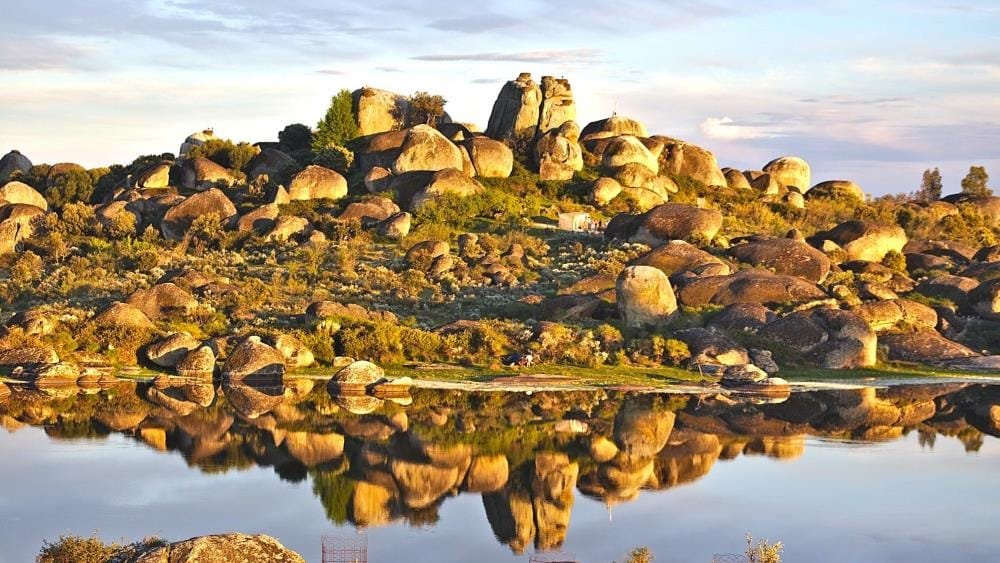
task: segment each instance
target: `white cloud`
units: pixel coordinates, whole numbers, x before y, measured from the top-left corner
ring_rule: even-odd
[[[707,117],[700,125],[700,131],[707,137],[712,139],[727,140],[740,140],[766,138],[771,138],[779,136],[780,132],[762,126],[744,125],[736,124],[734,120],[728,117]]]

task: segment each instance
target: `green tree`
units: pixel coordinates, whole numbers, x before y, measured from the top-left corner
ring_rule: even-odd
[[[358,136],[358,126],[354,117],[352,95],[348,90],[342,89],[332,97],[330,105],[324,117],[318,123],[312,136],[312,148],[316,151],[333,146],[341,146]]]
[[[79,202],[88,203],[94,189],[94,179],[88,172],[81,170],[71,170],[54,177],[51,186],[45,191],[45,198],[54,209],[62,209],[67,203]]]
[[[288,150],[293,151],[311,148],[313,138],[313,131],[307,126],[300,123],[295,123],[286,126],[278,135],[279,143]]]
[[[992,195],[992,191],[987,185],[989,176],[984,166],[971,166],[969,172],[961,182],[962,193],[975,196],[988,196]]]
[[[942,192],[942,181],[939,169],[936,166],[933,170],[927,169],[923,172],[921,184],[919,189],[915,195],[917,200],[926,203],[932,202],[940,199]]]
[[[408,122],[411,124],[419,124],[436,125],[438,120],[444,113],[444,107],[447,102],[441,95],[432,95],[423,91],[418,91],[411,96],[409,109]]]

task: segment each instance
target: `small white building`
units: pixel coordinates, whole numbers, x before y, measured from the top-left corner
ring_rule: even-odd
[[[559,229],[578,231],[586,230],[592,221],[589,214],[585,212],[568,212],[559,214]]]

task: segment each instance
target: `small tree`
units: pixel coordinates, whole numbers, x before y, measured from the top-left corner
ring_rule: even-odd
[[[307,126],[300,123],[294,123],[286,126],[278,135],[279,143],[284,147],[291,151],[306,149],[311,147],[313,139],[313,131]]]
[[[981,166],[971,166],[969,172],[961,182],[962,193],[975,196],[988,196],[992,195],[992,191],[987,185],[989,176],[985,168]]]
[[[70,170],[55,177],[51,185],[45,192],[45,198],[54,209],[62,209],[66,204],[76,202],[88,203],[94,189],[94,181],[91,175],[82,170]]]
[[[927,203],[940,199],[942,192],[942,181],[939,169],[936,167],[932,170],[927,168],[923,173],[921,184],[919,189],[915,195],[916,200]]]
[[[441,95],[432,95],[426,92],[418,91],[411,96],[409,110],[408,120],[411,125],[418,124],[436,125],[437,121],[444,113],[444,107],[447,102]]]
[[[354,117],[352,95],[348,90],[342,89],[332,97],[330,105],[324,117],[318,123],[312,137],[312,148],[317,151],[336,145],[341,146],[358,136],[358,126]]]

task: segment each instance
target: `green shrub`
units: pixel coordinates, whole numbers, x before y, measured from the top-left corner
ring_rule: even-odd
[[[313,132],[308,126],[300,123],[295,123],[288,125],[278,133],[278,140],[284,150],[291,151],[296,151],[311,148],[313,139]]]
[[[202,145],[196,146],[188,152],[188,157],[204,157],[228,169],[235,171],[241,171],[260,152],[258,148],[245,142],[235,143],[228,139],[210,139]]]
[[[51,207],[57,210],[61,209],[68,204],[77,202],[85,203],[89,201],[94,189],[94,180],[86,171],[78,170],[70,170],[56,176],[45,192],[45,197]]]
[[[337,145],[341,146],[358,136],[358,125],[354,118],[352,94],[347,89],[343,89],[331,98],[330,104],[324,117],[316,125],[312,139],[312,148],[317,152],[325,148]]]

